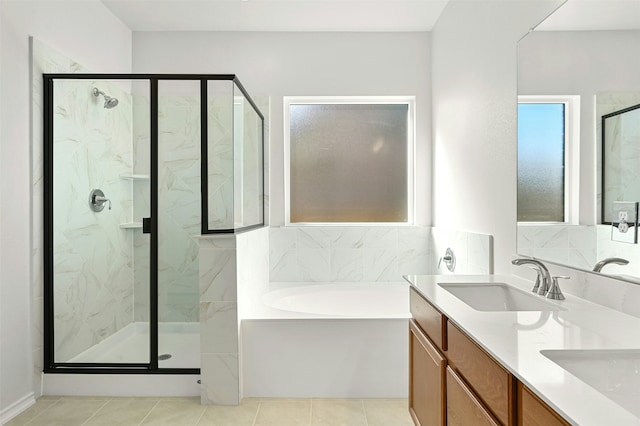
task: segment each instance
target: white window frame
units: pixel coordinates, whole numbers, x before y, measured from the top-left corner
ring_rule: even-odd
[[[284,188],[285,226],[413,226],[415,222],[415,119],[415,96],[283,96],[284,138]],[[290,105],[308,104],[312,105],[327,104],[402,104],[408,105],[407,120],[407,189],[408,193],[407,208],[408,217],[406,222],[290,222],[290,170],[291,166],[290,149]]]
[[[564,203],[565,209],[564,214],[565,222],[518,222],[518,224],[543,225],[556,225],[560,224],[571,225],[579,225],[580,159],[580,95],[518,95],[518,104],[522,103],[565,104],[565,139],[564,143],[565,149],[565,160]]]

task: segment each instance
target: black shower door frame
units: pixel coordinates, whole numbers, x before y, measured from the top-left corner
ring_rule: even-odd
[[[158,81],[172,80],[200,81],[201,141],[201,200],[202,234],[225,233],[234,233],[262,227],[263,223],[240,229],[231,229],[209,230],[206,224],[208,216],[208,203],[207,130],[208,126],[207,81],[227,80],[235,83],[264,123],[264,117],[238,79],[235,74],[89,74],[50,74],[43,74],[44,93],[43,106],[43,131],[44,150],[43,154],[44,218],[44,342],[44,373],[109,374],[200,374],[200,368],[159,368],[158,361],[158,167]],[[149,224],[150,244],[150,256],[149,285],[150,305],[149,320],[150,340],[149,344],[150,354],[149,363],[68,363],[55,361],[54,328],[54,262],[53,209],[54,196],[53,189],[53,152],[54,80],[119,80],[148,81],[150,89],[150,216]],[[264,131],[261,136],[264,147]]]

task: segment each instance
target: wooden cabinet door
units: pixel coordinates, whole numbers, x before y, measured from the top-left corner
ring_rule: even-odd
[[[568,426],[569,424],[544,402],[541,400],[526,387],[522,383],[518,382],[518,426]]]
[[[410,367],[409,390],[409,410],[415,424],[419,426],[440,426],[445,425],[446,418],[445,389],[446,360],[424,334],[415,321],[411,320],[409,324],[410,337],[409,360]]]
[[[418,293],[417,290],[411,287],[410,290],[410,310],[414,319],[424,333],[439,350],[443,351],[447,351],[446,324],[446,317]]]
[[[511,374],[465,334],[449,321],[447,334],[448,340],[448,362],[473,392],[502,424],[509,425],[515,425],[516,421],[515,417],[516,380]]]
[[[446,398],[447,412],[447,425],[452,426],[484,425],[491,426],[497,426],[501,424],[490,412],[457,374],[449,367],[446,368],[446,384],[447,394]]]

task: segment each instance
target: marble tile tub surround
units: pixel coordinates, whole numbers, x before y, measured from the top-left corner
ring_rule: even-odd
[[[432,227],[432,241],[431,250],[433,254],[431,274],[493,274],[493,237],[489,235],[445,228],[441,227]],[[440,262],[440,258],[444,256],[447,248],[451,248],[456,258],[456,266],[453,272],[449,271],[445,264]]]
[[[270,282],[378,282],[399,281],[404,274],[419,274],[450,273],[443,264],[438,269],[438,260],[444,253],[447,247],[451,247],[456,255],[457,266],[454,273],[470,274],[484,274],[492,272],[492,236],[440,228],[401,226],[312,226],[302,227],[270,227]]]
[[[370,227],[366,226],[358,227],[313,226],[303,227],[292,227],[270,227],[270,240],[269,253],[271,282],[323,282],[400,281],[402,274],[426,274],[430,272],[431,257],[430,246],[431,239],[430,228],[406,227]]]

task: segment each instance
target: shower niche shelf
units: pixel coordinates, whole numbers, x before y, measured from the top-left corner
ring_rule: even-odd
[[[119,176],[121,179],[132,180],[147,180],[151,177],[147,174],[122,174]]]
[[[120,174],[119,177],[124,180],[134,181],[146,181],[150,179],[150,175],[146,174],[127,173],[125,174]],[[118,226],[122,229],[142,229],[142,222],[125,222],[127,223],[122,223]]]
[[[118,226],[122,229],[135,229],[142,228],[142,222],[128,222],[126,223],[122,223]]]

